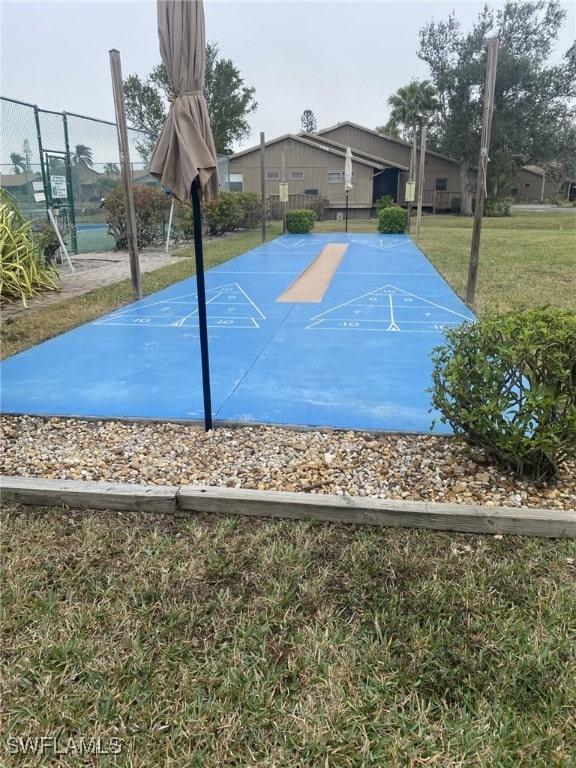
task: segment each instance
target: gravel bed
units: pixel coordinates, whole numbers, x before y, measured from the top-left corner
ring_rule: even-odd
[[[439,502],[569,510],[576,511],[576,462],[568,463],[554,485],[537,487],[491,465],[484,454],[446,436],[387,434],[322,430],[298,431],[270,426],[219,427],[207,433],[199,426],[168,423],[133,423],[19,416],[3,416],[0,433],[0,473],[12,476],[144,484],[196,485]]]

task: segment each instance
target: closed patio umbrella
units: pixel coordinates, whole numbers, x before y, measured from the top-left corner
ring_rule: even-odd
[[[150,172],[181,202],[191,199],[193,210],[199,329],[202,367],[205,427],[207,431],[212,427],[207,327],[200,199],[210,200],[218,194],[217,160],[208,112],[203,92],[205,67],[205,24],[202,0],[157,0],[157,12],[160,52],[173,89],[173,98],[168,115],[150,161]]]
[[[349,192],[353,187],[352,154],[350,146],[346,147],[345,164],[345,168],[344,177],[345,181],[346,203],[345,232],[348,233],[348,204]]]

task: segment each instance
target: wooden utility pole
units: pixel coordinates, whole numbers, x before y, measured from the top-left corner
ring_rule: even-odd
[[[488,155],[494,106],[494,98],[498,53],[498,37],[488,39],[488,46],[487,67],[484,98],[484,106],[480,156],[478,168],[474,218],[466,299],[468,306],[472,308],[474,304],[479,257],[481,232],[484,200],[486,192],[487,165],[489,161]]]
[[[134,298],[138,299],[142,298],[142,294],[138,253],[136,220],[132,186],[130,158],[122,79],[120,52],[112,48],[109,52],[117,127],[120,159],[121,175],[124,193],[127,241],[130,261],[132,286]]]
[[[266,237],[266,207],[265,184],[265,132],[260,132],[260,160],[261,182],[262,210],[262,243],[265,243]]]
[[[415,183],[416,169],[417,147],[417,123],[415,123],[413,129],[413,136],[411,152],[409,175],[409,183]],[[407,202],[407,233],[410,233],[411,225],[411,219],[413,203],[413,199],[408,201]]]
[[[424,125],[421,130],[420,151],[420,162],[419,169],[418,190],[417,215],[416,238],[416,242],[419,242],[420,229],[422,212],[423,194],[424,189],[425,171],[426,141],[427,127]]]

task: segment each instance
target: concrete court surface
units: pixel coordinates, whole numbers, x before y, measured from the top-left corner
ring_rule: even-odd
[[[428,432],[434,415],[430,409],[431,350],[443,340],[443,329],[475,318],[407,235],[339,234],[285,235],[206,272],[206,281],[212,411],[215,422],[224,421],[395,431]],[[200,420],[204,419],[195,276],[4,361],[1,365],[1,401],[3,413],[78,417]],[[345,252],[320,301],[277,301],[329,244],[347,244]],[[438,423],[434,432],[449,432],[449,428]]]

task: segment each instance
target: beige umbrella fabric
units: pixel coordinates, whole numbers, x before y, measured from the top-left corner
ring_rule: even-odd
[[[203,94],[205,67],[205,24],[202,0],[157,0],[157,11],[160,52],[173,88],[174,96],[167,118],[151,158],[149,171],[182,202],[191,197],[193,220],[198,310],[198,323],[201,358],[205,430],[211,430],[212,422],[206,300],[202,237],[201,197],[208,201],[218,194],[217,161],[206,102]]]
[[[160,52],[174,91],[174,97],[165,123],[152,155],[149,170],[179,201],[186,201],[190,196],[192,182],[198,177],[201,196],[208,201],[218,194],[217,160],[206,103],[203,92],[205,67],[205,24],[202,0],[157,0],[157,12]]]
[[[349,193],[353,188],[352,150],[349,146],[346,148],[345,161],[345,188],[346,198],[345,221],[345,232],[348,233],[348,215]]]
[[[346,148],[345,161],[345,189],[348,193],[353,187],[353,179],[352,160],[353,158],[351,149],[349,146]]]

